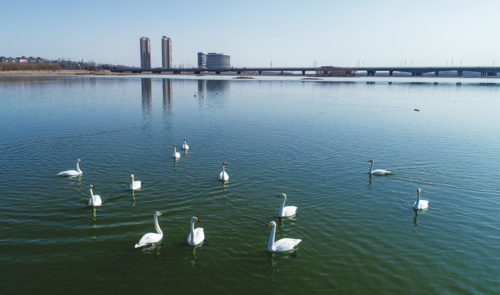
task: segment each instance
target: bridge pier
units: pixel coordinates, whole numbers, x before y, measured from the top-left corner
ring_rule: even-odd
[[[305,71],[302,71],[302,75],[305,75]]]
[[[263,74],[262,73],[262,71],[259,71],[259,75]]]
[[[283,71],[281,71],[281,75],[283,75]]]
[[[375,70],[367,70],[367,76],[375,76],[376,72]]]
[[[393,76],[393,71],[389,71],[389,76]]]
[[[439,71],[435,71],[434,74],[434,76],[439,76]]]
[[[218,75],[222,73],[220,71],[216,71],[217,76]]]
[[[241,71],[237,71],[237,74],[241,74]]]
[[[457,72],[457,76],[462,76],[463,75],[463,71],[459,70]]]

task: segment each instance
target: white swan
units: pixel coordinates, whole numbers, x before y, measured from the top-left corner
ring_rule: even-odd
[[[92,189],[95,187],[92,185],[90,185],[90,190],[91,198],[89,199],[88,206],[100,206],[102,205],[102,201],[100,195],[94,195]]]
[[[145,234],[135,246],[135,248],[137,248],[157,243],[158,242],[162,239],[163,235],[163,233],[158,223],[158,217],[164,215],[160,212],[156,211],[154,215],[154,223],[157,233],[149,233]]]
[[[420,195],[421,189],[419,188],[417,188],[417,201],[414,203],[413,208],[414,209],[418,210],[422,209],[426,209],[430,206],[428,206],[429,201],[427,200],[422,200],[420,199]]]
[[[272,229],[267,248],[269,252],[283,252],[293,250],[293,248],[301,242],[301,239],[297,239],[285,238],[275,241],[276,225],[275,221],[271,221],[267,226],[268,227],[272,227]]]
[[[173,158],[175,159],[179,159],[180,157],[180,153],[176,151],[176,149],[177,145],[173,145],[174,149],[174,151]]]
[[[295,206],[285,206],[286,198],[287,198],[286,194],[282,193],[283,194],[276,196],[279,198],[283,198],[283,200],[279,210],[278,215],[279,217],[283,217],[292,216],[296,214],[297,207]]]
[[[75,176],[82,175],[82,172],[79,167],[79,162],[83,162],[82,161],[81,159],[77,159],[76,168],[76,170],[71,170],[63,171],[57,174],[59,176],[67,177],[68,176]]]
[[[229,177],[227,173],[225,171],[225,166],[227,166],[227,164],[228,163],[224,162],[222,164],[222,173],[221,171],[218,177],[219,180],[222,181],[228,181]]]
[[[131,190],[136,190],[140,189],[142,184],[141,181],[136,181],[134,180],[134,176],[132,173],[130,177],[131,178],[131,182],[130,187]]]
[[[184,150],[188,150],[189,148],[188,144],[187,143],[188,140],[185,138],[184,137],[184,142],[182,148]]]
[[[203,228],[194,228],[194,223],[196,222],[200,222],[199,218],[193,217],[191,219],[191,231],[188,236],[187,238],[187,242],[192,246],[198,245],[199,244],[203,242],[205,237]]]
[[[387,170],[379,169],[373,170],[374,162],[374,161],[375,160],[371,159],[367,162],[371,162],[371,165],[369,173],[375,175],[387,175],[392,174],[392,172]]]

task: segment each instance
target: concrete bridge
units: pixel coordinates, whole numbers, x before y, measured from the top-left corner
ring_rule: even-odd
[[[482,76],[496,76],[500,71],[500,67],[343,67],[323,66],[321,67],[261,67],[217,68],[153,68],[149,69],[145,68],[121,68],[111,69],[112,72],[120,72],[141,73],[148,72],[156,74],[167,73],[175,74],[188,73],[196,74],[209,73],[221,74],[226,73],[241,74],[247,72],[254,72],[260,75],[263,73],[278,73],[282,75],[285,73],[300,73],[304,75],[308,72],[316,74],[329,75],[329,74],[346,75],[353,75],[359,72],[365,72],[369,76],[374,76],[378,73],[387,73],[390,77],[395,73],[408,73],[414,76],[422,76],[425,74],[430,74],[438,77],[442,72],[456,72],[456,76],[462,76],[464,72],[474,72],[478,73]]]
[[[437,77],[442,72],[456,72],[457,76],[462,76],[464,72],[473,72],[480,73],[481,76],[496,76],[500,71],[500,67],[357,67],[355,71],[366,71],[367,75],[374,76],[378,72],[385,72],[392,76],[394,72],[409,73],[413,76],[422,76],[425,74],[432,74]]]

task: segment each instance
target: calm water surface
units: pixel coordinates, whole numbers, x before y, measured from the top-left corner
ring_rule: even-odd
[[[500,97],[499,84],[462,83],[413,83],[400,79],[393,83],[353,81],[248,80],[170,79],[157,76],[131,77],[0,77],[0,229],[0,283],[3,294],[368,294],[496,294],[500,288],[500,240],[499,236],[500,178]],[[272,219],[278,223],[276,238],[290,237],[303,239],[294,252],[271,254],[266,249],[271,229],[265,227]],[[160,225],[165,235],[156,247],[133,248],[143,234],[154,231],[153,212],[161,211]],[[198,217],[207,237],[204,244],[193,248],[186,243],[192,215]],[[284,191],[288,196],[287,204],[299,207],[294,218],[277,218],[280,201],[276,196]],[[57,172],[74,168],[77,158],[81,158],[82,177],[58,178]],[[90,183],[104,200],[103,205],[94,209],[87,206]],[[375,167],[394,171],[392,176],[369,178],[369,159],[375,159]],[[417,212],[412,209],[418,187],[431,208]],[[181,145],[186,137],[191,149],[174,162],[172,144]],[[135,194],[127,190],[131,173],[145,184]],[[230,181],[224,184],[216,180],[225,160]]]

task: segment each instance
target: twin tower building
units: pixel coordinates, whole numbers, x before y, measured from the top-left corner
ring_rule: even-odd
[[[198,68],[230,68],[230,56],[226,54],[220,53],[212,53],[198,52]],[[151,63],[151,46],[150,39],[145,37],[140,37],[140,46],[141,68],[150,69],[152,68]],[[162,68],[172,68],[172,42],[170,38],[163,36],[161,41],[162,55]]]

